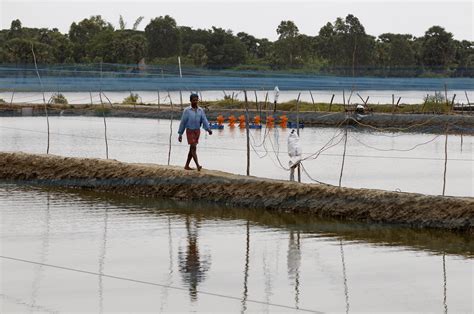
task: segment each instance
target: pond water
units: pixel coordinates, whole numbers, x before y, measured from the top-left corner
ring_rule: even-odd
[[[283,90],[279,92],[278,102],[285,102],[297,99],[300,93],[300,101],[311,103],[330,103],[333,95],[334,95],[333,103],[341,104],[345,101],[352,104],[359,103],[363,103],[361,97],[369,104],[392,104],[392,99],[395,103],[406,104],[422,104],[427,94],[434,96],[436,91],[416,90],[364,90],[351,93],[350,89],[345,91],[344,96],[342,90],[332,89],[326,90]],[[177,91],[170,91],[168,96],[168,91],[143,91],[139,90],[125,91],[108,91],[104,92],[105,96],[113,103],[120,103],[133,92],[139,95],[139,102],[158,105],[158,98],[160,104],[169,105],[171,99],[174,105],[182,103],[189,104],[189,99],[190,91],[186,89],[181,92]],[[41,92],[24,92],[0,91],[0,98],[7,102],[34,104],[43,104],[43,96]],[[76,92],[66,91],[61,91],[68,101],[69,104],[101,104],[101,100],[97,91],[88,92],[80,91]],[[226,96],[242,101],[245,100],[243,90],[207,90],[199,91],[200,98],[205,101],[210,101],[221,100]],[[273,103],[274,99],[274,90],[257,89],[248,91],[248,98],[250,102],[255,102],[255,98],[260,102],[264,102],[266,98],[269,103]],[[474,95],[472,90],[450,90],[446,93],[451,101],[455,96],[455,103],[467,105],[469,100],[474,99]],[[58,91],[50,92],[45,92],[45,98],[47,102]],[[107,99],[103,97],[102,101],[108,103]],[[444,96],[444,88],[440,93]]]
[[[296,312],[301,311],[324,312],[473,312],[473,271],[474,241],[467,235],[431,230],[417,230],[399,227],[323,220],[304,215],[275,214],[257,209],[249,210],[207,204],[124,197],[109,194],[63,189],[51,189],[0,183],[0,217],[1,271],[0,300],[2,313],[23,312],[190,312],[194,311],[217,312]]]
[[[370,132],[349,128],[346,154],[341,182],[342,187],[371,188],[438,195],[442,194],[445,159],[445,135],[431,134]],[[107,118],[107,132],[110,158],[130,162],[167,164],[168,159],[170,134],[170,120],[137,119],[129,118]],[[343,160],[343,130],[334,128],[305,128],[300,130],[303,155],[306,159],[303,163],[302,182],[311,183],[315,180],[338,186]],[[50,117],[50,153],[55,155],[102,158],[106,157],[103,119],[98,117],[57,117]],[[246,174],[246,131],[237,128],[231,129],[226,126],[223,130],[215,130],[212,136],[202,131],[198,151],[200,161],[204,168],[225,171],[238,174]],[[290,129],[250,130],[251,142],[250,174],[255,176],[287,180],[289,176],[288,168],[287,140]],[[46,153],[47,140],[46,121],[45,117],[0,117],[0,151],[20,151],[32,153]],[[446,172],[446,195],[463,196],[474,196],[473,183],[473,136],[448,135],[448,158]],[[189,145],[177,142],[177,130],[179,122],[175,120],[172,125],[170,164],[184,167]]]

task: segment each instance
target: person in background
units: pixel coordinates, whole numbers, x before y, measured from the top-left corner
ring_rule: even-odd
[[[197,146],[199,139],[201,126],[212,136],[212,130],[211,130],[207,119],[203,109],[198,106],[199,98],[198,94],[192,93],[190,96],[191,105],[184,109],[181,120],[178,132],[178,141],[182,143],[182,136],[185,130],[186,134],[187,141],[190,147],[186,163],[184,169],[189,170],[195,170],[189,166],[192,158],[196,165],[198,171],[200,171],[202,168],[198,161],[197,152]]]

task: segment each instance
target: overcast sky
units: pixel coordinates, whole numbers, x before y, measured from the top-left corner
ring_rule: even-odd
[[[152,18],[167,14],[176,19],[178,25],[190,26],[194,28],[208,28],[215,26],[233,30],[235,33],[243,31],[260,38],[265,37],[273,40],[277,39],[276,29],[281,20],[293,20],[302,34],[316,35],[321,27],[328,22],[334,22],[337,17],[344,17],[348,14],[355,14],[365,27],[367,33],[376,36],[386,32],[397,33],[407,33],[420,37],[430,26],[440,25],[453,34],[456,39],[473,40],[473,1],[432,1],[424,0],[410,1],[406,0],[390,1],[375,0],[361,1],[335,0],[331,1],[313,0],[286,1],[264,0],[223,0],[193,1],[177,0],[173,1],[155,0],[122,1],[106,0],[55,0],[51,1],[31,0],[0,0],[1,29],[9,28],[12,19],[20,19],[24,27],[38,27],[57,28],[64,33],[68,31],[71,23],[93,15],[100,15],[117,27],[120,14],[130,27],[138,16],[146,17],[138,29],[143,29]]]

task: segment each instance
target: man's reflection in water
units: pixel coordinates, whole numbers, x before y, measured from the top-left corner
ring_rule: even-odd
[[[179,269],[183,277],[184,282],[189,286],[191,301],[196,301],[197,299],[198,284],[205,279],[205,273],[209,270],[211,262],[210,261],[210,255],[206,254],[200,254],[198,243],[198,231],[200,222],[198,218],[193,218],[187,215],[185,222],[187,233],[187,246],[185,252],[180,248],[178,253],[179,265]]]

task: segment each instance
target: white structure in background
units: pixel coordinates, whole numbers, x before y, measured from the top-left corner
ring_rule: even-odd
[[[294,181],[294,173],[295,169],[299,164],[301,162],[302,150],[299,140],[300,140],[296,130],[293,129],[289,135],[288,140],[288,154],[290,158],[289,162],[290,170],[290,181]]]

